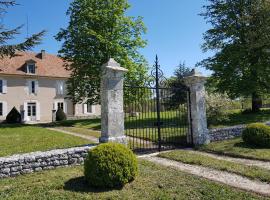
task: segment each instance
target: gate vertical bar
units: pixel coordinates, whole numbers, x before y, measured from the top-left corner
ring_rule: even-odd
[[[155,65],[156,75],[155,73],[156,77],[156,88],[155,86],[156,94],[156,100],[157,118],[158,134],[158,148],[160,152],[161,150],[161,127],[160,110],[160,99],[159,82],[159,65],[158,56],[156,55]]]

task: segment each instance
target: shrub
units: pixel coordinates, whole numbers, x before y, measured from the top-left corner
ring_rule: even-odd
[[[84,165],[85,172],[85,177],[90,186],[102,188],[115,188],[124,186],[125,184],[134,180],[137,175],[138,171],[138,165],[136,156],[134,155],[132,151],[123,145],[114,143],[108,143],[106,144],[102,144],[98,146],[89,152]]]
[[[67,119],[66,115],[62,109],[60,108],[59,108],[56,113],[56,121],[63,121]]]
[[[259,147],[270,148],[270,127],[264,124],[259,123],[255,123],[247,126],[243,132],[242,137],[245,143],[251,145]]]
[[[15,107],[13,107],[13,108],[9,113],[6,118],[6,123],[12,124],[15,123],[21,123],[21,115]]]
[[[228,110],[229,110],[232,103],[232,102],[226,94],[212,93],[206,93],[206,99],[207,119],[208,123],[212,125],[217,124],[221,122],[228,121],[228,116],[226,112]]]

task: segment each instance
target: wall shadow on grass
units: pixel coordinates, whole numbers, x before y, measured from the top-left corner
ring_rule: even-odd
[[[239,143],[235,143],[234,146],[235,147],[241,148],[252,149],[265,149],[267,148],[255,146],[253,145],[247,144],[244,142],[237,142]]]
[[[89,186],[84,177],[82,176],[83,177],[79,177],[71,179],[66,182],[65,181],[64,190],[75,192],[86,193],[100,193],[112,191],[118,190],[122,190],[122,187],[116,188],[96,188]]]

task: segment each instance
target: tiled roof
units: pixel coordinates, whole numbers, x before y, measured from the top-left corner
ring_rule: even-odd
[[[30,76],[26,74],[26,62],[29,61],[35,62],[36,68],[36,76],[55,77],[68,78],[70,75],[70,71],[67,71],[64,66],[64,62],[60,57],[53,55],[45,53],[44,57],[41,56],[41,53],[25,52],[18,52],[15,57],[9,58],[11,57],[6,57],[2,59],[0,59],[0,75],[2,74],[21,75]]]

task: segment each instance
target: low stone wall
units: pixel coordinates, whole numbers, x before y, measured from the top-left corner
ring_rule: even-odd
[[[220,141],[230,139],[241,136],[242,132],[246,126],[244,125],[238,125],[240,126],[235,126],[223,128],[210,129],[209,131],[210,139],[212,142],[215,141]]]
[[[61,167],[72,165],[79,165],[83,163],[86,156],[89,150],[95,147],[95,145],[90,146],[80,147],[74,148],[54,150],[45,152],[36,152],[27,154],[15,155],[8,157],[4,157],[0,158],[0,178],[12,177],[24,174]]]

